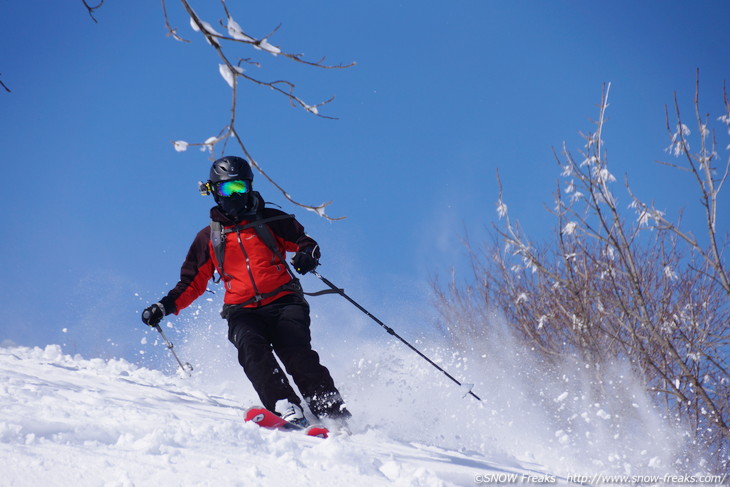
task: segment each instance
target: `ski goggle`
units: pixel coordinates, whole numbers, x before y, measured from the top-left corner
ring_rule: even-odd
[[[199,190],[202,195],[206,195],[214,193],[220,196],[227,197],[237,194],[244,194],[250,191],[250,183],[245,180],[235,180],[231,181],[227,181],[213,184],[209,182],[199,182]]]

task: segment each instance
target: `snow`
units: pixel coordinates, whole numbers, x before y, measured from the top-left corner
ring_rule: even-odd
[[[227,28],[230,36],[235,39],[238,40],[252,43],[256,41],[245,34],[239,24],[231,17],[228,18]]]
[[[213,29],[212,25],[202,19],[198,19],[198,20],[202,26],[203,34],[205,34],[206,41],[207,43],[216,47],[219,47],[220,45],[216,39],[210,36],[221,36],[218,32]],[[190,25],[193,30],[197,32],[201,32],[201,29],[197,23],[195,18],[191,16],[190,19]]]
[[[677,280],[678,276],[676,272],[668,265],[667,264],[664,268],[664,275],[671,280]]]
[[[568,392],[564,392],[554,399],[555,402],[561,402],[565,400],[569,395],[569,393]]]
[[[267,39],[263,39],[257,43],[259,44],[254,45],[255,48],[263,50],[268,52],[275,56],[282,52],[279,48],[269,43]]]
[[[672,133],[672,144],[664,150],[679,158],[684,152],[685,150],[690,151],[690,146],[687,139],[691,133],[690,129],[684,124],[678,123],[676,132]]]
[[[322,204],[316,207],[311,208],[307,207],[306,209],[315,213],[320,216],[325,216],[326,214],[326,209],[327,203],[322,203]],[[287,193],[286,196],[288,198],[290,197]]]
[[[360,425],[352,436],[323,440],[299,434],[270,431],[242,421],[242,405],[229,395],[204,392],[191,381],[134,365],[122,359],[90,359],[64,354],[58,344],[41,348],[18,347],[0,348],[0,467],[3,485],[132,486],[136,485],[257,486],[313,485],[388,486],[446,486],[473,485],[477,476],[510,474],[543,478],[555,478],[534,463],[470,451],[458,451],[416,441],[400,441],[389,438],[386,429]]]
[[[219,72],[229,86],[229,87],[233,88],[234,86],[235,75],[231,70],[226,64],[219,64]]]
[[[535,484],[535,478],[565,486],[568,478],[595,478],[599,475],[670,475],[700,468],[702,458],[697,452],[685,451],[684,431],[669,423],[625,364],[603,364],[599,367],[578,367],[569,359],[546,367],[518,343],[505,326],[503,334],[492,331],[488,339],[457,346],[438,336],[413,341],[424,353],[466,385],[462,389],[424,362],[420,357],[352,311],[345,301],[324,300],[313,303],[313,341],[353,413],[350,437],[337,436],[324,440],[303,435],[265,430],[242,421],[243,409],[260,403],[237,363],[215,303],[205,303],[165,326],[180,358],[193,364],[194,372],[184,376],[155,330],[140,330],[138,364],[119,358],[89,358],[65,353],[60,344],[31,349],[4,342],[0,349],[0,485],[119,486],[166,485],[267,486],[314,485],[387,486],[464,486],[486,484]],[[342,329],[342,320],[349,322],[347,333],[331,332]],[[482,402],[465,393],[471,386]]]
[[[566,223],[561,232],[564,235],[572,235],[575,231],[578,225],[577,222],[571,221],[567,223]]]
[[[497,212],[500,219],[506,216],[507,214],[507,205],[500,199],[497,204]]]
[[[319,114],[317,106],[310,106],[305,104],[304,106],[305,110],[306,110],[313,114],[317,115]]]
[[[219,72],[224,79],[231,88],[234,88],[235,77],[237,74],[241,74],[245,71],[243,68],[236,66],[230,66],[226,64],[219,64]]]
[[[195,21],[196,20],[192,17],[190,17],[190,25],[193,30],[197,32],[200,32],[200,29]]]
[[[202,26],[206,33],[218,36],[222,35],[214,29],[211,24],[200,19],[199,20]],[[200,32],[201,30],[193,17],[190,17],[190,24],[192,29],[197,32]]]
[[[598,409],[600,410],[596,412],[596,415],[600,418],[604,420],[608,420],[611,419],[611,415],[602,409]]]

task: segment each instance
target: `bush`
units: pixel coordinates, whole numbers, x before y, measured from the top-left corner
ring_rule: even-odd
[[[727,239],[720,241],[717,225],[718,194],[729,173],[730,157],[723,163],[716,152],[715,133],[709,122],[720,123],[723,134],[730,125],[730,105],[725,94],[725,113],[716,119],[700,115],[697,95],[695,99],[695,116],[698,129],[692,141],[695,152],[690,149],[691,131],[682,121],[675,95],[675,123],[671,123],[667,109],[667,123],[671,144],[667,151],[680,162],[665,164],[684,171],[696,184],[705,217],[706,237],[701,242],[691,232],[633,194],[627,179],[624,186],[632,205],[620,209],[613,191],[617,180],[608,170],[602,136],[610,84],[604,87],[595,133],[584,135],[586,143],[578,159],[566,149],[554,155],[562,173],[551,212],[556,222],[554,240],[538,245],[532,243],[508,213],[499,179],[498,219],[491,233],[491,241],[477,249],[468,244],[474,275],[473,284],[450,283],[445,289],[436,282],[438,308],[454,339],[468,344],[491,335],[489,313],[503,313],[521,341],[547,362],[568,354],[600,373],[600,364],[614,363],[618,359],[628,363],[674,420],[693,432],[689,443],[707,452],[714,460],[713,469],[726,470],[730,448],[730,365],[727,360],[730,349],[730,281],[723,253],[727,248]]]

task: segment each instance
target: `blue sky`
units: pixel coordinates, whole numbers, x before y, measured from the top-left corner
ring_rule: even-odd
[[[551,152],[565,141],[572,150],[583,146],[578,132],[592,130],[603,83],[612,82],[606,139],[610,167],[618,177],[627,172],[638,195],[671,212],[698,200],[682,175],[653,162],[668,157],[664,110],[676,91],[688,118],[692,113],[696,68],[700,69],[702,111],[721,115],[723,80],[730,80],[730,3],[723,1],[618,1],[614,2],[457,0],[449,2],[379,1],[364,2],[229,2],[234,17],[246,30],[260,37],[283,23],[271,42],[287,51],[335,63],[358,62],[356,67],[342,71],[317,70],[241,46],[227,48],[230,55],[258,59],[263,68],[247,68],[252,75],[268,80],[285,78],[297,84],[298,95],[311,103],[337,96],[322,112],[340,120],[323,120],[291,107],[285,99],[262,87],[241,85],[237,126],[253,155],[297,200],[315,204],[332,199],[328,214],[348,218],[332,223],[291,205],[260,177],[253,184],[267,199],[294,213],[323,247],[322,272],[384,318],[394,315],[414,335],[430,327],[428,279],[456,267],[458,278],[469,278],[460,241],[467,231],[477,242],[497,215],[495,169],[499,168],[510,213],[536,238],[548,238],[553,225],[545,212],[559,174]],[[106,1],[92,22],[80,1],[42,6],[29,2],[5,2],[0,17],[0,78],[13,92],[0,91],[0,155],[4,190],[0,197],[2,219],[0,337],[25,345],[65,344],[68,351],[103,356],[131,356],[139,347],[139,310],[163,295],[177,280],[179,267],[196,232],[206,224],[211,200],[196,193],[196,181],[207,178],[209,155],[193,149],[177,154],[171,141],[200,142],[218,133],[228,122],[231,90],[219,75],[217,54],[191,28],[180,4],[168,0],[169,19],[191,43],[180,43],[167,37],[159,1]],[[216,25],[224,15],[218,2],[193,2],[202,17]],[[312,290],[322,286],[308,277],[304,285]],[[720,222],[721,232],[728,229],[727,213]],[[415,308],[412,321],[400,315]]]

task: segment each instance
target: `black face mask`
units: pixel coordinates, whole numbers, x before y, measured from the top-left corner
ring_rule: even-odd
[[[237,222],[245,218],[244,217],[252,215],[255,211],[254,205],[251,196],[250,192],[243,194],[236,194],[226,197],[221,196],[217,198],[217,202],[223,213],[234,221]]]

